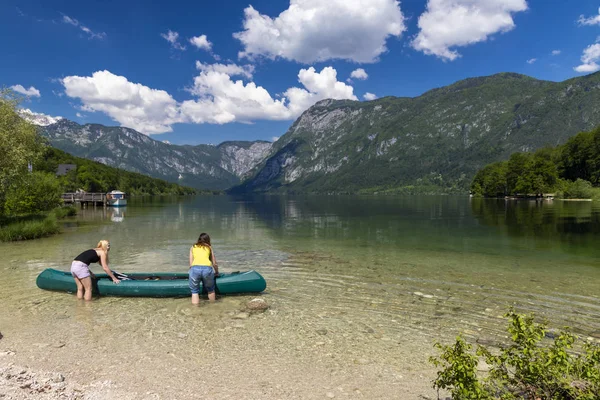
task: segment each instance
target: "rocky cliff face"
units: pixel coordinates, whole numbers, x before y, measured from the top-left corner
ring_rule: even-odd
[[[417,98],[399,98],[389,97],[367,102],[324,100],[307,110],[271,148],[267,157],[250,173],[251,177],[233,191],[344,192],[399,190],[412,191],[455,191],[466,190],[475,172],[490,162],[507,158],[513,152],[534,150],[543,146],[560,144],[578,132],[591,129],[600,124],[600,73],[558,83],[538,80],[522,75],[505,73],[486,77],[468,79],[443,88],[432,90]]]
[[[119,127],[111,127],[95,124],[80,125],[72,121],[63,119],[42,128],[42,134],[47,137],[52,145],[73,155],[90,159],[112,166],[181,184],[202,189],[226,189],[239,182],[241,177],[263,160],[272,145],[270,142],[226,142],[216,146],[207,145],[189,146],[179,146],[157,141],[132,129]]]

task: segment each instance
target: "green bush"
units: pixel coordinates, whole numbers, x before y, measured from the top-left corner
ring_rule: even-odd
[[[454,346],[436,345],[441,351],[440,356],[429,359],[435,366],[443,368],[433,382],[434,389],[449,389],[454,400],[473,399],[591,400],[600,398],[600,345],[585,342],[578,352],[573,351],[575,336],[565,330],[555,336],[553,341],[546,339],[546,325],[535,323],[533,315],[520,315],[511,310],[505,315],[510,321],[508,331],[512,341],[508,346],[501,346],[497,352],[478,345],[477,356],[471,353],[471,346],[459,336]],[[489,372],[483,377],[477,374],[478,356],[482,357],[489,366]]]
[[[0,228],[0,241],[8,241],[29,240],[49,236],[60,232],[60,228],[57,221],[57,217],[52,213],[51,213],[43,219],[31,219],[9,224]]]
[[[64,207],[59,207],[51,211],[56,216],[56,218],[61,219],[66,218],[64,217],[74,216],[78,213],[75,207],[71,206],[62,206]]]
[[[59,182],[54,175],[42,172],[34,172],[25,175],[17,182],[10,187],[6,197],[5,207],[7,214],[12,215],[33,214],[51,210],[62,204],[61,196],[62,190]]]
[[[572,182],[567,181],[565,185],[563,190],[564,198],[583,199],[589,199],[593,197],[594,190],[591,183],[585,180],[581,179],[577,179],[576,181]]]

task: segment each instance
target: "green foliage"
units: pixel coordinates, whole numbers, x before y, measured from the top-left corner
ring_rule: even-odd
[[[53,174],[36,171],[32,173],[27,173],[17,182],[10,187],[6,196],[5,208],[8,215],[34,214],[50,210],[62,204],[61,196],[62,192],[62,188],[59,182]]]
[[[17,222],[11,223],[0,228],[0,241],[14,241],[35,239],[52,235],[60,232],[60,228],[58,224],[56,215],[50,212],[46,217],[32,218]]]
[[[579,178],[574,182],[568,181],[563,181],[561,187],[562,195],[564,198],[583,199],[587,199],[595,197],[595,191],[590,182]]]
[[[477,173],[474,178],[471,190],[476,195],[493,196],[493,197],[506,195],[508,190],[507,183],[507,162],[496,162],[498,163],[489,164]]]
[[[26,174],[28,163],[36,161],[42,153],[42,140],[37,134],[37,130],[35,126],[20,118],[16,111],[20,98],[11,91],[3,88],[0,92],[0,211],[0,215],[4,210],[5,196],[8,190],[18,179]]]
[[[497,198],[500,194],[494,184],[502,180],[501,166],[505,169],[506,195],[523,195],[532,194],[536,195],[555,192],[557,197],[572,198],[600,198],[600,190],[594,188],[593,185],[600,185],[600,127],[591,132],[582,132],[568,140],[564,145],[553,148],[546,148],[540,149],[533,153],[515,153],[511,155],[509,161],[490,164],[479,170],[472,181],[471,190],[474,194]]]
[[[32,214],[20,216],[3,217],[0,221],[0,241],[14,241],[35,239],[52,235],[60,232],[60,226],[58,220],[63,219],[67,217],[76,215],[77,211],[75,207],[69,206],[65,206],[56,208],[47,213],[39,214]]]
[[[159,179],[149,177],[138,173],[130,172],[85,159],[74,156],[52,147],[47,147],[41,159],[34,165],[34,169],[55,173],[59,164],[73,164],[77,166],[76,170],[72,170],[64,176],[58,177],[65,192],[71,192],[80,189],[90,192],[106,192],[114,190],[120,190],[132,195],[185,195],[201,193],[213,193],[213,191],[202,191],[182,186]]]
[[[438,391],[441,389],[449,389],[453,399],[460,400],[480,400],[492,398],[479,381],[477,375],[478,358],[469,351],[473,348],[459,335],[454,346],[447,346],[436,343],[435,347],[439,349],[441,353],[440,358],[431,357],[430,362],[442,370],[438,372],[437,377],[434,381],[434,386]]]
[[[62,219],[67,217],[74,216],[77,214],[77,210],[75,207],[71,206],[62,206],[64,207],[59,207],[52,210],[52,212],[58,219]]]
[[[508,331],[512,342],[507,346],[501,346],[498,351],[493,351],[479,345],[476,356],[471,353],[471,346],[459,337],[454,346],[435,345],[441,350],[440,356],[431,358],[431,362],[436,366],[442,368],[433,384],[436,389],[449,389],[455,400],[466,399],[479,399],[582,400],[591,400],[600,398],[600,345],[586,342],[578,353],[573,351],[576,339],[574,335],[565,330],[556,335],[552,343],[546,337],[546,325],[535,323],[533,315],[521,315],[511,309],[505,316],[510,320]],[[484,376],[477,376],[476,367],[479,361],[477,356],[481,356],[489,366],[489,372]]]

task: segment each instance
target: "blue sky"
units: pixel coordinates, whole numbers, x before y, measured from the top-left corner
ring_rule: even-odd
[[[30,95],[22,106],[33,111],[85,123],[128,126],[159,139],[179,144],[218,143],[227,140],[268,140],[282,135],[305,108],[326,97],[362,100],[386,96],[413,97],[464,78],[510,71],[557,82],[600,69],[600,0],[406,0],[399,3],[393,0],[194,1],[57,1],[3,0],[0,16],[0,44],[3,56],[0,65],[0,84]]]

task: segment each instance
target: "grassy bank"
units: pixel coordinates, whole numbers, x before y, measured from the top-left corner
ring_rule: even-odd
[[[76,215],[76,209],[73,207],[59,207],[46,214],[29,215],[27,216],[7,217],[0,222],[0,241],[4,242],[35,239],[49,236],[60,232],[60,227],[59,220],[71,216]]]

